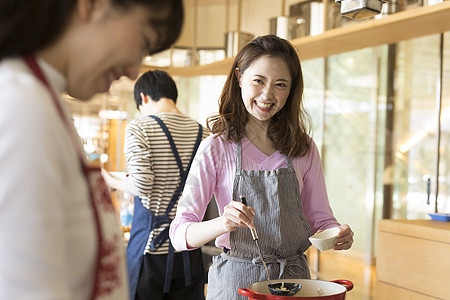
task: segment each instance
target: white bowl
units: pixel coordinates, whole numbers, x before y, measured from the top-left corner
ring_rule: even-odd
[[[316,234],[310,237],[309,239],[314,246],[321,251],[325,251],[331,249],[335,245],[335,241],[340,230],[339,226],[338,227],[330,228]]]

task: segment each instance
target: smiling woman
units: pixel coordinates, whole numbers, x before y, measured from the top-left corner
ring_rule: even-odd
[[[170,226],[170,237],[175,250],[193,250],[214,239],[217,247],[225,250],[223,254],[214,258],[208,273],[208,299],[241,299],[235,290],[247,287],[263,278],[278,279],[310,278],[305,252],[311,244],[308,238],[317,231],[339,226],[339,232],[334,245],[335,250],[349,249],[353,242],[353,233],[348,225],[340,225],[334,217],[328,201],[322,167],[316,145],[308,135],[308,115],[302,106],[303,82],[300,64],[296,50],[288,41],[272,35],[258,37],[243,47],[236,56],[219,100],[219,113],[207,121],[213,135],[202,141],[191,167],[183,193],[178,204],[176,216]],[[220,216],[206,221],[201,221],[213,194]],[[258,248],[254,243],[249,229],[255,229],[259,233]],[[239,201],[240,195],[246,195],[248,207]],[[267,263],[267,275],[263,262]]]
[[[169,48],[179,36],[183,20],[182,0],[0,0],[0,116],[0,163],[0,179],[2,186],[0,193],[0,299],[82,299],[123,300],[128,298],[125,257],[119,224],[106,186],[99,170],[90,166],[65,104],[58,96],[64,92],[77,99],[88,100],[94,95],[109,90],[112,81],[124,76],[136,79],[143,56]]]

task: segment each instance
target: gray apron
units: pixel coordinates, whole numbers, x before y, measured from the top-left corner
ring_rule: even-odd
[[[254,224],[259,237],[259,244],[270,274],[271,279],[285,278],[310,279],[310,274],[304,253],[311,245],[308,238],[311,234],[311,229],[303,213],[298,181],[290,160],[286,158],[287,168],[275,170],[243,170],[241,166],[241,144],[240,141],[237,145],[236,158],[236,170],[233,191],[233,199],[239,199],[239,195],[245,195],[249,206],[253,207],[256,211]],[[267,280],[267,276],[254,241],[248,228],[238,228],[230,234],[230,249],[218,256],[213,257],[213,263],[208,272],[208,279],[207,300],[221,300],[248,299],[238,293],[238,288],[246,288],[256,282]]]

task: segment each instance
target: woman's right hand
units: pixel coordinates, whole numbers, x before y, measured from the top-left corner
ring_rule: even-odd
[[[238,201],[232,201],[224,207],[224,212],[222,216],[221,216],[224,228],[227,232],[234,231],[237,227],[246,228],[254,228],[253,219],[254,221],[255,212],[254,208],[246,205]]]
[[[240,202],[236,201],[232,201],[224,207],[224,213],[220,216],[210,220],[191,223],[186,230],[186,243],[188,249],[197,248],[225,233],[236,230],[237,227],[248,228],[254,228],[253,219],[254,219],[255,211],[252,207],[246,206]]]

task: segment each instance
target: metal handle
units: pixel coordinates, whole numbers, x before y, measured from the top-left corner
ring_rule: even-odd
[[[252,237],[254,241],[258,240],[259,238],[258,236],[255,228],[251,228],[253,229],[250,229],[252,236]]]
[[[251,228],[250,230],[252,235],[253,240],[257,241],[259,237],[258,236],[255,228]],[[240,195],[240,199],[241,203],[245,205],[246,206],[247,206],[247,202],[245,197],[244,195]]]

